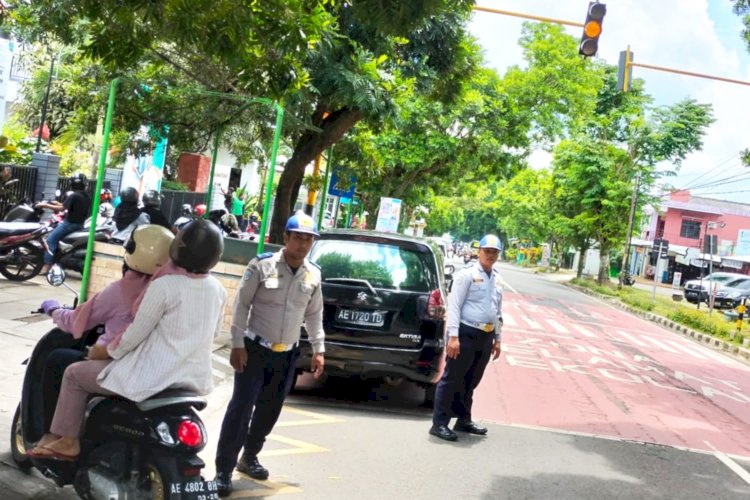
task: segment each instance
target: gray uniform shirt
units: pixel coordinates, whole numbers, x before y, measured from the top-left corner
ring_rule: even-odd
[[[314,353],[324,353],[324,333],[322,323],[323,305],[320,269],[306,259],[300,268],[294,274],[284,258],[283,250],[273,254],[263,254],[250,261],[241,280],[240,286],[236,294],[231,328],[232,344],[233,348],[243,348],[245,332],[248,331],[273,343],[292,344],[299,340],[303,321]]]
[[[447,328],[448,336],[453,337],[458,336],[459,325],[462,321],[468,324],[476,323],[495,324],[495,338],[500,341],[502,324],[502,287],[498,273],[494,268],[489,276],[476,261],[473,265],[458,272],[455,276],[448,299],[447,316]]]

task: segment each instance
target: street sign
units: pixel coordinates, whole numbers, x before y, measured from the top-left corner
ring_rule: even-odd
[[[653,243],[652,252],[660,252],[660,257],[668,257],[669,241],[664,239],[655,239]]]
[[[334,170],[331,176],[328,193],[333,196],[337,196],[341,197],[350,198],[354,198],[357,179],[356,176],[351,176],[348,185],[344,186],[337,170]]]

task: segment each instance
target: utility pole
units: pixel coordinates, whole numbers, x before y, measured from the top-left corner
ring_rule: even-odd
[[[47,112],[49,97],[54,70],[55,60],[56,56],[52,55],[45,95],[43,100],[41,113],[40,124],[38,130],[36,147],[35,152],[38,153],[40,152],[41,142],[43,133],[43,129],[45,124]]]

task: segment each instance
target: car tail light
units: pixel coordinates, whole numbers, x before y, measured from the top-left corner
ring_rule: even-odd
[[[184,420],[179,425],[177,431],[177,436],[180,442],[191,447],[196,447],[201,445],[203,441],[203,435],[200,426],[196,423],[190,420]]]
[[[443,319],[445,314],[445,304],[443,298],[442,293],[440,289],[435,289],[430,295],[428,301],[427,310],[429,318],[438,319]]]

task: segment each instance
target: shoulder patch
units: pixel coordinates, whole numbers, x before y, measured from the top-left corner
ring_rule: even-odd
[[[274,255],[272,252],[266,252],[256,256],[257,259],[259,260],[263,260],[269,258]]]

